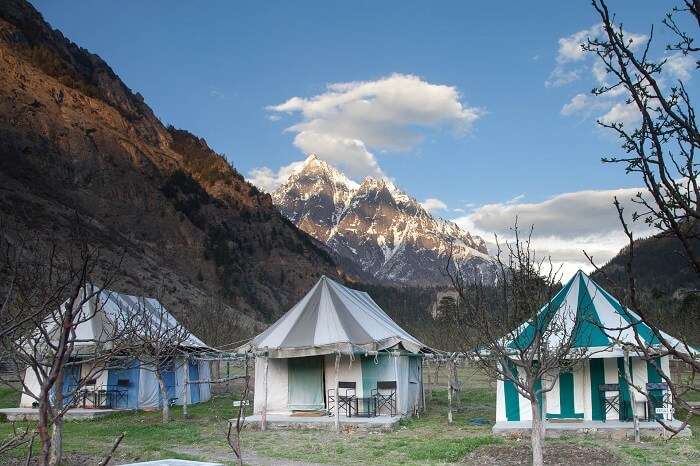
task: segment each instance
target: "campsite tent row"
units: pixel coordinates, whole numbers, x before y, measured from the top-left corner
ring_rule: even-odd
[[[239,351],[252,351],[261,356],[256,358],[254,404],[255,413],[287,414],[293,411],[329,410],[328,389],[334,389],[337,381],[355,383],[357,397],[369,397],[379,382],[396,382],[397,415],[411,414],[422,405],[422,351],[426,347],[400,327],[377,305],[367,293],[351,289],[323,276],[303,298],[274,324]],[[336,355],[340,359],[336,372]]]
[[[120,319],[128,318],[128,313],[145,312],[149,314],[156,325],[161,318],[171,326],[178,326],[177,320],[156,299],[133,296],[108,290],[102,290],[84,304],[75,330],[76,340],[75,355],[64,368],[63,381],[63,392],[66,399],[73,397],[75,386],[90,373],[95,374],[90,361],[83,356],[90,353],[89,347],[96,341],[106,341],[108,337],[107,329]],[[111,361],[109,366],[99,370],[93,380],[83,380],[81,388],[119,391],[120,395],[113,397],[113,408],[124,409],[137,409],[158,408],[162,402],[157,380],[152,366],[132,358],[127,357]],[[190,381],[188,403],[192,404],[208,400],[211,396],[209,362],[196,359],[196,353],[210,350],[200,339],[190,333],[181,346],[179,356],[170,362],[163,375],[168,392],[168,402],[183,404],[185,400],[185,377]],[[36,395],[39,386],[35,372],[29,367],[25,373],[24,381],[27,388]],[[25,391],[21,396],[20,407],[31,407],[36,400]],[[51,332],[56,323],[47,320],[47,329]],[[91,407],[92,400],[88,398],[86,407]],[[88,293],[85,288],[80,292]]]
[[[632,408],[637,416],[643,416],[647,399],[646,393],[632,390],[634,394],[631,400],[624,372],[624,345],[637,345],[635,330],[642,343],[653,349],[659,346],[659,342],[650,328],[640,321],[639,316],[625,307],[615,298],[581,271],[578,271],[546,305],[542,307],[535,319],[522,325],[508,344],[514,349],[527,347],[533,337],[536,325],[541,325],[554,319],[566,326],[567,331],[552,335],[552,339],[562,338],[560,334],[573,335],[574,347],[585,350],[588,357],[572,370],[554,375],[557,379],[544,381],[547,387],[554,381],[554,388],[543,395],[540,405],[544,407],[543,416],[548,419],[620,420],[620,411],[632,416]],[[519,395],[512,381],[498,380],[497,385],[497,422],[528,421],[532,419],[530,401]],[[659,383],[663,381],[660,373],[670,376],[669,357],[665,356],[649,361],[637,354],[631,353],[629,358],[631,380],[633,385],[645,389],[647,383]],[[616,409],[605,410],[602,398],[607,395],[618,396]],[[617,384],[620,390],[615,394],[600,390],[601,385]],[[663,337],[673,345],[680,345],[680,341],[662,332]],[[672,413],[668,411],[659,415],[668,420],[672,420]],[[665,393],[669,402],[671,393]],[[550,341],[554,346],[558,341]]]

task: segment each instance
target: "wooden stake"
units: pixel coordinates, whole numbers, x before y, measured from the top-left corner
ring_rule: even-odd
[[[114,443],[107,455],[99,464],[98,466],[107,466],[111,460],[114,453],[118,447],[125,435],[125,432],[122,432],[117,438]]]
[[[447,386],[448,390],[448,425],[453,425],[452,402],[452,391],[453,391],[451,378],[452,372],[452,367],[454,363],[451,358],[448,362]]]
[[[268,389],[268,358],[266,355],[264,362],[264,396],[262,409],[261,416],[261,431],[266,431],[267,427],[267,411]]]

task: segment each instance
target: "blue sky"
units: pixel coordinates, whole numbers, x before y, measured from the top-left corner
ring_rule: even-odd
[[[318,154],[359,175],[380,171],[417,199],[438,198],[448,207],[434,212],[447,218],[460,218],[460,223],[485,235],[496,229],[483,216],[499,216],[501,224],[521,206],[543,225],[542,237],[555,237],[563,241],[609,233],[614,227],[614,213],[602,220],[599,209],[608,209],[611,196],[599,195],[601,191],[638,186],[638,180],[624,174],[623,168],[600,164],[600,157],[617,151],[617,140],[596,127],[594,120],[610,111],[615,102],[593,102],[583,97],[564,110],[577,94],[586,94],[595,84],[592,60],[563,55],[560,41],[594,26],[597,21],[589,2],[432,2],[402,1],[342,2],[142,1],[32,0],[45,19],[78,44],[103,57],[132,89],[141,93],[163,122],[193,131],[226,156],[243,175],[265,166],[275,177],[279,169],[304,158],[302,149],[336,147],[318,142],[329,134],[364,142],[360,150],[369,153],[376,166],[367,169],[352,153]],[[354,103],[361,106],[377,85],[386,92],[389,109],[375,107],[365,120],[354,107],[342,114],[314,113],[309,99],[328,93],[333,83],[355,83],[332,89],[338,98],[352,100],[351,92],[360,94]],[[669,6],[662,2],[610,1],[610,6],[624,21],[625,29],[638,34],[646,34],[652,21],[658,24]],[[592,233],[561,232],[554,224],[568,218],[545,219],[541,213],[563,204],[562,211],[572,211],[572,207],[597,203],[592,221],[602,225]],[[426,92],[418,101],[395,103],[393,86],[412,86],[396,99]],[[582,194],[571,205],[557,195],[597,190],[594,202]],[[306,100],[272,110],[295,96]],[[426,107],[433,113],[412,118],[414,112]],[[620,242],[612,241],[607,252],[617,249]],[[393,121],[380,120],[385,109]],[[406,120],[397,125],[397,110]]]

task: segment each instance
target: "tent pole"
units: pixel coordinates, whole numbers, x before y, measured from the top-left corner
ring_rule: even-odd
[[[400,403],[401,397],[400,395],[401,389],[400,390],[401,384],[399,383],[398,370],[398,358],[397,353],[395,350],[393,354],[394,356],[394,367],[396,386],[396,404],[397,408],[396,411],[399,416],[401,415],[401,407]]]
[[[422,412],[425,413],[425,390],[423,369],[423,357],[421,357],[420,374],[421,393],[422,397]]]
[[[261,415],[261,431],[266,431],[267,427],[267,411],[268,389],[268,358],[269,357],[265,356],[264,365],[264,394],[262,410]]]
[[[189,382],[189,355],[185,358],[184,367],[184,394],[183,411],[183,415],[185,418],[188,417],[188,406],[190,397]]]
[[[340,358],[340,353],[336,353],[335,362],[335,401],[334,405],[335,415],[335,426],[336,432],[340,432],[339,411],[339,375],[338,377]]]

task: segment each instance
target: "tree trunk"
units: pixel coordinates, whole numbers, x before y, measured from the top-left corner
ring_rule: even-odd
[[[54,384],[54,408],[59,414],[53,421],[52,429],[50,455],[49,462],[49,466],[56,466],[60,464],[62,459],[62,443],[63,421],[63,416],[59,413],[63,408],[64,401],[63,390],[63,377],[61,373]]]
[[[157,367],[155,374],[159,385],[161,400],[162,419],[162,423],[168,423],[170,418],[170,401],[168,395],[167,388],[162,377],[161,371]]]
[[[49,390],[42,388],[39,401],[39,416],[37,428],[41,444],[41,452],[38,461],[40,465],[48,465],[51,452],[51,437],[49,434],[49,426],[51,418],[50,403],[49,399],[50,395]]]
[[[545,433],[544,423],[540,415],[540,407],[536,396],[533,402],[531,402],[532,416],[531,442],[532,452],[532,462],[533,466],[543,466],[544,441]]]

